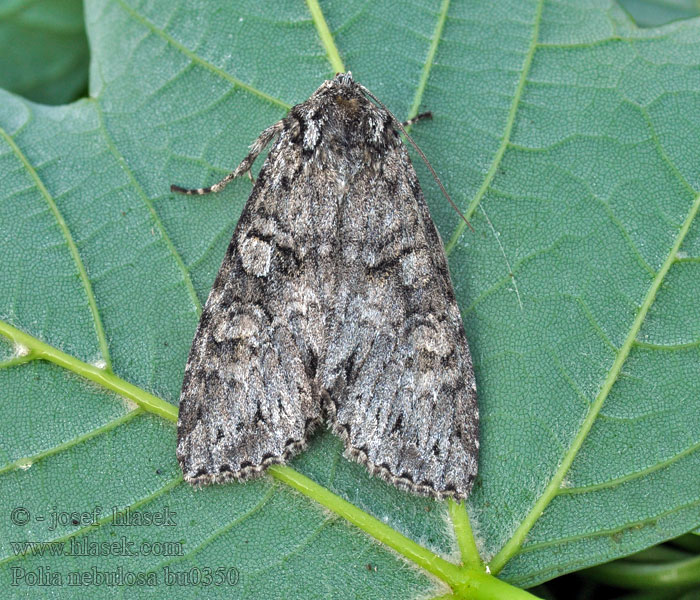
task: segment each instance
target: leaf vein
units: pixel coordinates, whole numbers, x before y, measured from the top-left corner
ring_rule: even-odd
[[[107,340],[91,282],[84,264],[70,230],[63,217],[55,201],[27,157],[21,150],[10,135],[6,132],[4,128],[0,128],[0,135],[6,142],[23,165],[30,177],[34,180],[36,187],[44,198],[65,240],[72,258],[74,262],[87,299],[89,309],[92,317],[101,354],[107,370],[111,371],[112,365]]]
[[[689,508],[700,507],[700,499],[696,499],[683,505],[677,506],[667,511],[662,512],[655,515],[629,522],[610,529],[588,532],[540,542],[535,542],[526,546],[521,549],[521,553],[525,553],[570,542],[574,542],[587,539],[598,538],[611,535],[647,525],[652,525],[657,524],[658,520]],[[672,534],[668,537],[674,537]]]
[[[537,7],[533,24],[533,31],[529,47],[524,60],[519,81],[514,94],[500,145],[481,186],[464,212],[466,218],[470,219],[473,215],[495,176],[509,143],[528,76],[533,60],[539,35],[539,29],[542,18],[543,0],[539,0]],[[448,256],[452,253],[467,224],[460,220],[445,248],[445,252]]]
[[[321,42],[325,50],[330,63],[334,71],[339,72],[345,72],[345,66],[340,56],[332,35],[319,4],[317,0],[307,0],[307,6],[310,12]]]
[[[325,519],[312,533],[292,549],[285,553],[278,556],[275,560],[261,568],[247,573],[249,578],[262,574],[280,566],[287,562],[291,558],[298,555],[306,548],[331,524],[337,520],[337,517],[331,517]]]
[[[143,414],[143,410],[138,407],[117,418],[111,420],[101,426],[81,434],[60,444],[44,450],[31,456],[21,458],[7,464],[0,468],[0,475],[17,469],[29,464],[33,465],[37,462],[60,452],[87,441],[99,435],[107,432],[129,421],[139,414]]]
[[[98,102],[95,101],[100,127],[109,150],[131,182],[141,200],[149,212],[155,226],[160,233],[161,237],[182,275],[185,288],[197,312],[201,313],[202,306],[193,284],[188,270],[183,260],[169,236],[163,224],[150,199],[137,179],[124,157],[117,149],[111,137],[105,124],[102,109]]]
[[[670,466],[687,456],[700,449],[700,441],[683,450],[677,454],[667,459],[645,468],[607,481],[580,487],[567,487],[560,490],[559,495],[580,494],[611,488],[616,486],[645,476]]]
[[[158,570],[166,566],[182,562],[196,555],[216,539],[227,532],[235,526],[242,523],[260,511],[270,500],[274,494],[274,486],[271,486],[257,504],[243,514],[229,522],[229,523],[215,530],[212,534],[191,550],[169,561],[163,562],[152,570]]]
[[[194,62],[231,83],[231,84],[263,99],[270,103],[283,108],[288,111],[292,106],[279,99],[274,97],[235,77],[218,67],[202,58],[169,35],[164,31],[158,28],[147,19],[135,11],[122,0],[115,0],[123,9],[127,13],[136,21],[140,23],[156,35],[160,37]]]
[[[178,485],[184,483],[182,475],[173,479],[147,496],[141,498],[122,508],[118,513],[121,513],[127,510],[135,511],[149,502],[168,492]],[[111,513],[101,519],[84,527],[80,527],[68,534],[48,541],[47,543],[51,543],[64,542],[81,535],[85,535],[92,532],[106,524],[112,524],[114,515]],[[0,567],[19,559],[23,559],[31,555],[31,551],[23,553],[12,554],[0,560]]]
[[[438,46],[442,38],[442,33],[450,4],[450,0],[443,0],[439,11],[437,20],[426,59],[422,71],[418,86],[415,94],[413,103],[406,118],[409,120],[413,118],[418,114],[432,66],[434,63]]]
[[[605,400],[618,377],[627,358],[649,310],[654,301],[668,271],[674,262],[675,257],[693,222],[700,208],[700,195],[697,195],[662,266],[657,273],[630,328],[624,343],[620,349],[597,395],[570,446],[544,492],[535,503],[513,535],[493,559],[490,565],[492,572],[499,572],[513,555],[520,551],[525,538],[552,499],[558,494],[563,480],[599,413]]]

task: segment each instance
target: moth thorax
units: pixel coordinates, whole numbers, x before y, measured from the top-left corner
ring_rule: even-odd
[[[360,115],[358,114],[361,108],[360,98],[356,97],[348,97],[338,93],[335,97],[335,101],[340,109],[344,112],[348,113],[348,115],[356,118]]]

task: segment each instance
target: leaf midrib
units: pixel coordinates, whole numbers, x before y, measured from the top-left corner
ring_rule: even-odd
[[[444,581],[458,583],[463,579],[464,573],[455,565],[443,559],[337,495],[287,466],[276,466],[268,468],[271,475],[315,501],[333,511]],[[177,421],[177,408],[157,397],[109,372],[84,362],[0,320],[0,334],[29,349],[33,360],[47,360],[117,393],[133,401],[141,408],[165,418],[173,422]],[[141,506],[144,501],[140,499],[134,506]],[[46,455],[53,453],[47,450]]]

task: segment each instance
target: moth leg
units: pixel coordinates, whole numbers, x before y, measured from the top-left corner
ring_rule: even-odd
[[[418,114],[418,115],[401,123],[404,128],[410,126],[420,121],[426,119],[431,119],[433,114],[429,111]]]
[[[264,130],[250,147],[250,152],[242,161],[236,169],[221,180],[209,187],[189,189],[175,185],[171,185],[171,191],[188,195],[201,195],[219,192],[231,181],[247,172],[251,178],[250,170],[255,160],[264,149],[284,128],[284,121],[281,120]]]

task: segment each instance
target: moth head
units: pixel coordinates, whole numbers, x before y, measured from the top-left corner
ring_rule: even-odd
[[[359,92],[359,85],[354,80],[350,71],[343,73],[337,73],[333,79],[326,80],[315,92],[310,99],[314,97],[324,96],[338,94],[343,94],[353,96],[357,95]]]
[[[320,86],[308,101],[292,109],[294,114],[305,122],[305,148],[310,149],[322,138],[337,141],[329,146],[338,149],[383,144],[388,118],[384,110],[372,103],[363,92],[363,87],[353,79],[351,72],[337,74],[333,79],[327,80]],[[314,133],[322,127],[324,131],[323,137]]]
[[[338,85],[343,86],[354,87],[354,81],[352,77],[352,73],[349,71],[345,73],[337,73],[333,81]]]
[[[339,73],[333,78],[324,82],[314,95],[318,95],[330,99],[334,102],[352,102],[356,105],[359,105],[359,99],[365,99],[360,90],[361,86],[355,82],[350,71],[343,73]]]

